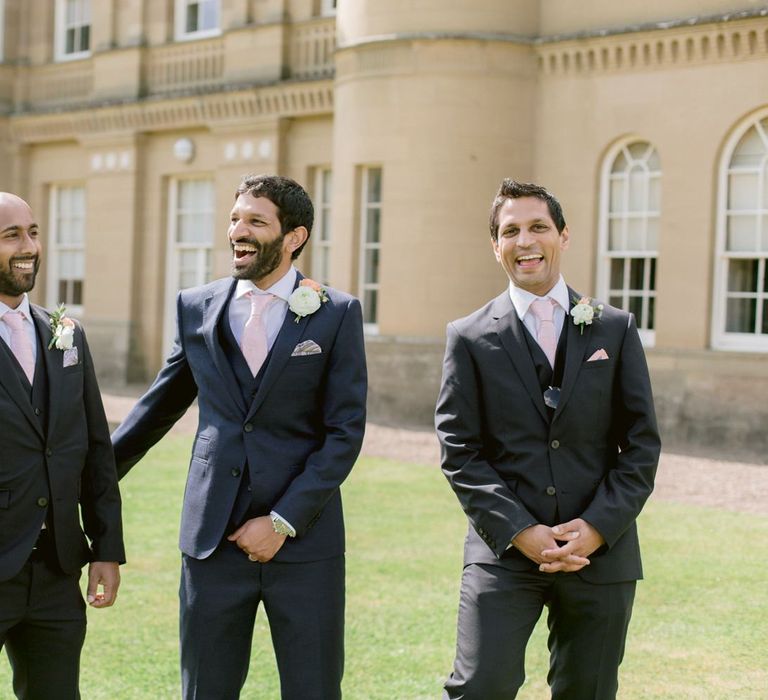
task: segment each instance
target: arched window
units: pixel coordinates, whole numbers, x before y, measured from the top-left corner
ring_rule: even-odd
[[[751,120],[735,131],[725,148],[720,170],[720,182],[715,280],[713,331],[712,345],[720,349],[768,351],[768,169],[768,115],[764,113],[760,118]]]
[[[598,275],[598,296],[612,305],[634,313],[643,343],[650,347],[655,341],[654,330],[657,256],[659,234],[661,167],[657,151],[650,143],[643,141],[627,141],[616,146],[608,153],[603,166],[601,194]]]

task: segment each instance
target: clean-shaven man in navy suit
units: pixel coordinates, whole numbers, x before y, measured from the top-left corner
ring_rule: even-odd
[[[479,310],[448,325],[442,383],[436,410],[436,428],[441,445],[442,468],[469,521],[460,594],[456,659],[443,697],[470,700],[505,700],[514,698],[523,682],[525,646],[545,605],[548,610],[550,665],[548,681],[555,700],[605,700],[615,698],[636,583],[642,576],[636,520],[653,487],[660,446],[646,361],[633,315],[583,297],[567,286],[560,273],[561,256],[570,242],[561,207],[553,195],[539,186],[504,179],[491,208],[490,231],[494,254],[509,278],[509,287]]]
[[[284,699],[329,700],[341,697],[344,625],[344,531],[340,486],[356,461],[364,434],[367,381],[361,308],[356,298],[306,280],[292,265],[309,239],[314,211],[308,194],[295,181],[279,176],[250,176],[239,185],[227,232],[232,250],[232,277],[180,292],[177,304],[177,332],[173,350],[154,382],[112,436],[119,473],[123,477],[198,398],[199,422],[188,471],[180,531],[182,558],[180,596],[181,667],[183,698],[201,700],[238,698],[248,672],[255,614],[262,601],[268,617]]]
[[[114,604],[120,581],[119,566],[124,560],[120,494],[107,423],[86,338],[80,325],[60,313],[53,314],[30,302],[27,293],[33,289],[42,254],[40,229],[28,204],[14,194],[0,193],[0,481],[0,648],[5,647],[13,672],[13,685],[16,696],[25,700],[74,700],[79,697],[79,663],[86,632],[86,609],[79,583],[82,566],[89,562],[86,599],[93,608],[105,608]]]

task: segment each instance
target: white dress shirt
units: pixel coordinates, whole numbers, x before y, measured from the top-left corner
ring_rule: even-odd
[[[2,322],[2,318],[8,311],[21,311],[24,315],[25,321],[24,325],[32,348],[33,358],[36,363],[37,357],[37,343],[36,334],[33,321],[31,315],[30,304],[26,292],[22,298],[21,302],[16,309],[12,309],[4,303],[0,301],[0,337],[10,349],[11,329],[5,322]]]
[[[266,326],[268,351],[271,349],[281,328],[288,309],[288,300],[294,288],[298,271],[292,266],[282,278],[266,290],[260,290],[251,280],[238,280],[232,300],[229,306],[229,321],[232,332],[239,346],[245,325],[251,313],[251,303],[247,294],[253,291],[258,294],[268,293],[277,297],[268,307],[264,321]]]
[[[556,336],[556,341],[559,342],[564,320],[570,309],[570,302],[568,289],[561,274],[557,282],[545,296],[539,297],[527,291],[517,287],[510,281],[509,290],[510,297],[518,317],[524,324],[535,340],[537,340],[539,320],[530,310],[531,303],[537,299],[550,299],[555,302],[553,320]]]
[[[273,294],[276,298],[268,307],[264,321],[267,334],[267,348],[271,349],[283,324],[288,308],[288,300],[295,286],[297,274],[296,268],[292,266],[284,276],[266,290],[262,290],[249,280],[238,280],[233,297],[229,305],[228,318],[232,332],[239,347],[245,325],[251,313],[251,303],[247,293],[252,292],[259,294]],[[275,511],[271,511],[270,516],[275,517],[284,523],[290,531],[290,536],[294,537],[296,533],[295,528],[284,518]]]

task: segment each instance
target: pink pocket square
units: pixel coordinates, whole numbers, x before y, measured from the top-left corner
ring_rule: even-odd
[[[587,360],[587,362],[606,360],[610,358],[607,353],[602,347],[593,353]]]

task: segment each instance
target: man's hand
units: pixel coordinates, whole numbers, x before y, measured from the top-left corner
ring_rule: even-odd
[[[604,538],[594,527],[580,517],[566,523],[557,525],[552,528],[555,539],[559,541],[569,540],[565,545],[545,549],[540,553],[544,561],[540,566],[540,571],[547,573],[552,573],[560,571],[577,571],[590,563],[588,557],[596,550],[605,543]]]
[[[89,564],[87,594],[87,603],[96,608],[103,608],[112,606],[116,599],[120,581],[119,563],[115,562],[93,562]],[[99,593],[99,586],[103,588]]]
[[[537,524],[523,530],[512,540],[512,544],[528,558],[540,566],[540,571],[546,571],[543,566],[554,560],[554,556],[544,557],[545,552],[562,552],[563,548],[558,546],[558,541],[570,542],[581,536],[577,530],[566,530],[563,525],[561,531],[555,532],[555,529],[541,524]],[[575,556],[569,552],[562,553],[563,563],[571,568],[558,570],[576,570],[588,564],[588,560]]]
[[[265,563],[271,560],[283,545],[286,539],[286,535],[281,535],[275,532],[273,528],[271,517],[267,516],[261,516],[247,521],[233,533],[226,538],[230,541],[234,541],[241,550],[253,560]]]

